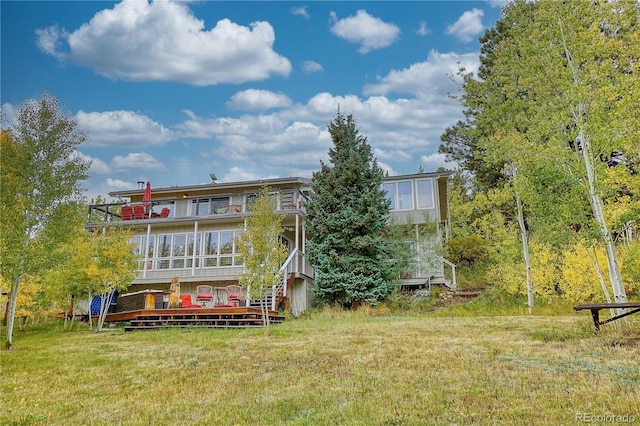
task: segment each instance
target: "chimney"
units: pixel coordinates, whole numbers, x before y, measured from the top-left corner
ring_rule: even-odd
[[[137,182],[138,188],[138,190],[140,190],[144,189],[144,181],[139,181]]]

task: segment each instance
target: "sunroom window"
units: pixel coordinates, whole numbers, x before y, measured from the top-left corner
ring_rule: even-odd
[[[414,209],[413,196],[413,181],[400,181],[398,182],[389,182],[383,184],[383,189],[386,193],[387,198],[391,201],[391,210],[409,210]]]
[[[421,179],[416,181],[417,197],[417,209],[434,209],[434,198],[433,183],[433,179]]]

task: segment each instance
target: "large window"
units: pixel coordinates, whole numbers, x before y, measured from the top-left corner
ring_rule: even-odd
[[[405,181],[389,182],[383,184],[383,189],[386,193],[386,197],[391,201],[391,210],[434,209],[434,204],[433,179],[419,179],[414,181],[410,180]]]
[[[391,201],[391,210],[410,210],[414,209],[413,196],[413,181],[400,181],[398,182],[389,182],[383,184],[383,189],[386,193],[387,198]]]
[[[205,267],[227,266],[241,265],[242,262],[235,243],[236,235],[236,231],[229,230],[227,231],[213,231],[204,233],[204,258],[203,262]]]
[[[179,233],[152,235],[149,241],[148,262],[147,269],[176,269],[208,267],[235,266],[242,265],[242,257],[239,253],[236,244],[237,230],[221,230],[196,233]],[[144,250],[146,246],[146,236],[137,236],[132,238],[131,242],[135,244],[134,253],[140,255],[139,270],[144,269]]]
[[[192,205],[191,214],[194,216],[206,216],[214,214],[223,214],[228,212],[230,201],[229,197],[216,197],[212,198],[200,198],[192,200]]]
[[[417,209],[433,209],[435,205],[434,202],[433,179],[421,179],[416,181],[417,203]]]

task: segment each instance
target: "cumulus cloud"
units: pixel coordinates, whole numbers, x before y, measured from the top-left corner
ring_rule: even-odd
[[[443,167],[450,170],[454,169],[456,166],[453,164],[445,162],[445,154],[436,153],[428,155],[421,155],[420,163],[426,171],[436,171],[438,168]]]
[[[121,170],[133,169],[136,170],[161,170],[165,169],[165,166],[151,155],[143,152],[131,153],[125,156],[116,156],[111,160],[111,165],[114,169]]]
[[[307,60],[302,63],[302,70],[306,73],[322,72],[324,70],[323,69],[322,65],[316,62],[311,60]]]
[[[196,18],[186,4],[181,2],[124,0],[110,9],[105,9],[97,13],[90,21],[71,33],[52,27],[37,30],[38,45],[43,52],[58,58],[91,68],[101,75],[111,78],[135,81],[173,81],[200,86],[264,80],[274,75],[288,76],[292,68],[289,60],[274,51],[275,34],[272,26],[267,22],[254,22],[248,27],[236,24],[227,19],[222,19],[208,31],[203,21]],[[68,51],[62,51],[61,46],[64,41],[68,46]]]
[[[164,144],[177,138],[173,132],[146,116],[130,111],[121,111],[93,112],[79,111],[76,115],[79,127],[87,132],[88,140],[82,146],[99,147],[116,146],[141,147]]]
[[[232,109],[250,111],[263,111],[274,108],[281,108],[290,106],[292,102],[286,95],[265,90],[248,89],[234,94],[227,103],[227,106]]]
[[[355,16],[351,16],[343,19],[338,19],[335,12],[331,12],[331,18],[334,22],[331,28],[333,34],[350,42],[360,44],[359,53],[365,54],[374,49],[378,49],[388,47],[396,41],[400,34],[400,28],[394,24],[387,23],[378,18],[371,16],[364,10],[358,10]]]
[[[117,179],[107,178],[105,181],[106,184],[110,189],[115,190],[121,189],[124,190],[129,190],[136,187],[135,183],[125,181]]]
[[[447,27],[446,34],[455,36],[455,37],[464,42],[470,42],[479,34],[483,31],[484,27],[481,21],[481,19],[485,13],[481,10],[474,7],[471,11],[465,11],[455,23]]]
[[[392,70],[385,76],[377,76],[377,83],[364,86],[363,92],[367,95],[387,95],[391,93],[400,93],[409,94],[421,98],[441,97],[455,88],[449,77],[454,76],[462,66],[469,72],[477,72],[479,65],[478,52],[464,54],[450,53],[440,53],[432,49],[429,53],[426,61],[413,64],[409,67],[401,70]]]
[[[91,162],[89,173],[92,174],[98,174],[102,175],[110,173],[112,170],[110,166],[104,161],[99,158],[89,156],[80,152],[76,151],[76,155],[86,161]]]

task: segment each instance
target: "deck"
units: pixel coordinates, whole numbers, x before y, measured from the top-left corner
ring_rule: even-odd
[[[148,309],[128,311],[106,314],[105,323],[122,322],[129,322],[123,331],[144,330],[166,328],[204,327],[209,328],[242,328],[261,327],[265,326],[260,308],[248,307],[217,307],[215,308],[207,308],[157,309]],[[275,311],[268,311],[270,324],[276,324],[284,321],[284,316]]]

